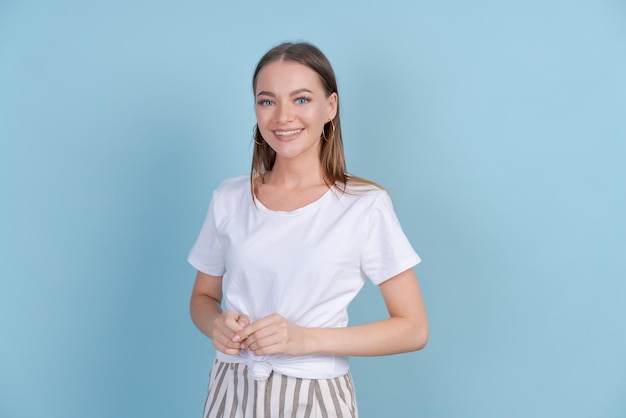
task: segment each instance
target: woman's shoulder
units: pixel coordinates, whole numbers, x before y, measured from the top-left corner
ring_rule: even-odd
[[[242,174],[237,176],[231,177],[223,180],[217,188],[216,191],[227,191],[238,190],[244,188],[249,188],[249,179],[250,179],[249,175]]]
[[[239,201],[241,198],[250,197],[250,184],[249,175],[241,175],[224,179],[213,192],[213,199],[220,202]]]
[[[357,206],[370,209],[379,204],[377,202],[388,200],[389,196],[387,191],[376,183],[362,182],[349,182],[344,185],[336,185],[334,189],[340,195],[340,200],[346,204]]]
[[[359,177],[353,176],[349,176],[345,185],[337,186],[341,191],[348,195],[365,197],[377,199],[381,196],[387,195],[387,190],[382,186],[372,181]]]
[[[385,194],[386,190],[383,188],[373,184],[361,183],[349,183],[345,185],[345,192],[349,194],[364,195],[372,195],[372,196],[376,195]]]

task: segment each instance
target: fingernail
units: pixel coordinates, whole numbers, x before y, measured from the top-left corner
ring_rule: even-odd
[[[233,343],[234,342],[239,342],[241,338],[238,334],[236,335],[232,338]]]

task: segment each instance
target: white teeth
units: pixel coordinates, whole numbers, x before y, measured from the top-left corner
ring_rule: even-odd
[[[295,129],[297,130],[283,131],[274,131],[275,134],[279,136],[285,136],[294,135],[302,131],[302,129]]]

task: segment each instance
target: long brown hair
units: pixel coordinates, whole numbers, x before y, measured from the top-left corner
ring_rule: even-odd
[[[259,61],[254,72],[252,81],[253,93],[255,93],[258,74],[265,65],[277,61],[287,61],[300,63],[315,71],[319,76],[327,98],[333,93],[338,93],[337,83],[334,71],[327,57],[314,45],[304,42],[293,43],[287,42],[270,49]],[[341,130],[339,100],[337,98],[337,111],[334,119],[325,124],[320,141],[320,160],[324,181],[328,187],[336,186],[345,192],[347,184],[369,185],[383,188],[375,183],[365,179],[351,175],[346,170],[346,165]],[[269,171],[273,168],[276,158],[276,154],[263,138],[256,124],[253,133],[254,146],[250,178],[252,189],[254,191],[254,182],[258,177],[263,183],[265,171]]]

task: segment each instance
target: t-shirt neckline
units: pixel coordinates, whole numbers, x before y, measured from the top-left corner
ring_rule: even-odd
[[[254,200],[253,205],[254,203],[263,212],[279,216],[293,216],[305,213],[309,211],[313,210],[323,203],[332,193],[334,187],[332,185],[320,197],[312,202],[307,204],[303,206],[290,211],[283,211],[273,210],[268,208],[258,199],[254,193],[252,195]]]

